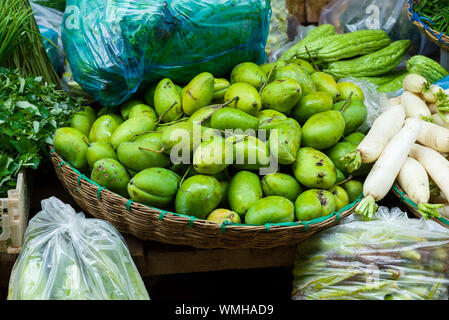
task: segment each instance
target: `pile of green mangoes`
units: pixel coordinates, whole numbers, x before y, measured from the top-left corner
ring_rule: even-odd
[[[73,116],[70,127],[59,128],[55,133],[53,145],[60,156],[81,172],[90,173],[91,180],[122,196],[150,206],[219,223],[227,222],[257,225],[312,220],[340,210],[358,198],[362,192],[362,179],[369,171],[370,167],[363,167],[350,175],[341,159],[347,153],[355,150],[365,135],[357,130],[367,118],[363,90],[350,82],[337,83],[331,75],[317,71],[307,60],[293,59],[289,62],[278,62],[262,65],[246,62],[236,65],[227,79],[217,78],[207,72],[199,74],[183,88],[166,78],[148,88],[119,107],[113,108],[104,107],[97,112],[89,106]],[[260,170],[271,166],[274,154],[278,164],[269,174],[263,175]],[[186,147],[191,162],[181,161],[181,154]],[[195,132],[199,134],[200,139],[190,139]],[[264,130],[265,136],[258,134]]]

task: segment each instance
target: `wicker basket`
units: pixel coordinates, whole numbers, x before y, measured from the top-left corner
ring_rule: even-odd
[[[349,216],[354,210],[360,199],[340,211],[325,217],[306,222],[268,224],[260,226],[226,223],[221,225],[211,222],[150,207],[127,199],[100,186],[78,171],[65,161],[52,149],[50,155],[58,177],[64,187],[71,195],[82,210],[97,218],[107,220],[122,233],[129,234],[143,240],[153,240],[170,244],[185,245],[206,249],[219,248],[231,249],[244,248],[270,248],[293,245],[309,238],[316,233],[335,225],[342,219]]]
[[[430,40],[440,47],[449,52],[449,37],[447,34],[433,30],[430,26],[423,21],[427,21],[421,17],[413,11],[413,1],[409,0],[407,3],[407,12],[409,19],[414,25],[418,27],[421,32]]]
[[[418,208],[417,204],[412,201],[397,183],[395,183],[392,190],[395,195],[407,206],[411,213],[417,217],[418,218],[422,218],[422,215],[418,213]],[[447,228],[449,228],[449,221],[446,217],[442,217],[440,218],[432,218],[432,220]]]

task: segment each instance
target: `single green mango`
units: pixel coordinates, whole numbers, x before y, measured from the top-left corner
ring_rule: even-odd
[[[235,135],[237,136],[231,136],[227,138],[227,142],[233,143],[234,147],[234,159],[235,159],[233,167],[239,170],[257,170],[261,168],[268,167],[270,164],[270,158],[268,146],[264,142],[253,136]]]
[[[121,115],[124,120],[126,120],[129,118],[129,114],[132,108],[137,105],[146,104],[140,99],[136,98],[132,98],[120,106],[120,111]]]
[[[193,165],[196,171],[202,174],[206,174],[211,175],[216,174],[226,169],[229,165],[233,163],[233,146],[231,143],[227,143],[223,138],[219,137],[215,137],[207,141],[202,142],[195,150],[193,156]]]
[[[273,127],[270,131],[269,142],[270,154],[278,157],[278,162],[282,165],[288,165],[293,164],[296,160],[296,156],[299,149],[301,145],[301,127],[297,121],[291,118],[287,118],[289,119],[284,120],[279,124]]]
[[[322,72],[316,72],[311,75],[312,80],[315,85],[317,91],[325,92],[329,94],[332,98],[334,102],[338,100],[340,94],[337,83],[334,78],[330,75],[326,73]]]
[[[218,78],[214,79],[214,93],[212,101],[216,102],[217,103],[223,103],[226,92],[230,85],[230,83],[227,79],[223,78]]]
[[[210,105],[212,106],[205,107],[198,110],[193,114],[189,117],[188,121],[190,122],[199,124],[204,127],[210,127],[211,125],[211,118],[214,113],[219,109],[221,105]]]
[[[368,114],[367,108],[363,102],[356,100],[352,100],[347,106],[345,101],[337,102],[333,107],[333,109],[342,113],[345,121],[345,128],[344,135],[348,135],[356,130],[364,123],[367,118]]]
[[[363,133],[359,132],[354,132],[345,137],[344,138],[345,141],[357,146],[363,141],[366,136]]]
[[[292,168],[296,178],[300,183],[308,188],[314,188],[327,189],[333,186],[336,181],[336,169],[334,164],[328,156],[321,152],[312,148],[307,147],[299,149],[297,156],[297,159]]]
[[[356,150],[357,146],[352,144],[348,142],[339,142],[330,148],[324,151],[327,156],[331,159],[337,169],[338,169],[346,176],[352,175],[353,177],[357,177],[365,175],[371,170],[373,164],[363,164],[359,169],[355,171],[350,174],[347,169],[342,159],[345,155]]]
[[[185,114],[189,116],[193,114],[196,111],[211,104],[215,92],[214,89],[214,76],[207,72],[201,73],[191,80],[183,90],[182,99],[182,107]]]
[[[182,122],[171,125],[163,131],[161,139],[163,148],[167,154],[170,154],[173,148],[176,147],[177,156],[181,157],[185,156],[184,151],[190,155],[196,148],[201,142],[201,126],[190,122]],[[172,156],[176,156],[176,154],[172,154]],[[181,151],[184,154],[180,154]]]
[[[351,203],[357,200],[363,193],[363,183],[357,180],[350,180],[342,185],[343,189],[344,188],[348,195]]]
[[[336,203],[335,198],[331,192],[324,190],[311,189],[302,193],[298,198],[295,203],[295,212],[296,216],[299,221],[310,221],[318,218],[327,216],[335,212],[337,207]]]
[[[295,215],[294,216],[295,209],[294,204],[289,200],[283,197],[277,196],[270,196],[257,201],[253,204],[248,210],[245,217],[245,223],[253,225],[263,225],[269,223],[282,223],[293,222]]]
[[[309,118],[304,125],[302,129],[302,141],[304,146],[322,150],[330,147],[337,143],[342,138],[345,128],[345,121],[343,116],[339,111],[331,110],[316,114]]]
[[[263,109],[265,110],[261,110],[256,116],[258,119],[259,117],[259,123],[261,124],[270,122],[275,119],[279,119],[282,120],[287,119],[287,116],[284,114],[278,111],[269,109]]]
[[[261,183],[264,195],[267,196],[281,196],[286,198],[293,202],[297,199],[297,198],[303,191],[301,186],[297,180],[293,177],[287,174],[281,173],[274,173],[266,175],[262,178]]]
[[[213,211],[208,215],[207,220],[208,221],[214,222],[221,225],[222,223],[226,221],[228,222],[240,224],[241,222],[240,216],[236,213],[230,210],[226,209],[217,209]]]
[[[139,117],[135,118],[130,118],[121,124],[113,133],[111,139],[111,144],[116,151],[121,143],[129,141],[134,136],[137,134],[148,131],[152,131],[155,129],[156,125],[155,121],[148,117]]]
[[[228,192],[228,200],[231,210],[238,213],[242,218],[246,213],[253,203],[263,198],[263,193],[261,183],[257,174],[247,171],[240,171],[232,177],[229,187]]]
[[[364,100],[364,94],[361,88],[358,86],[352,83],[348,82],[339,82],[337,85],[340,95],[338,99],[336,100],[340,101],[344,101],[348,99],[352,92],[351,100],[357,100],[363,102]]]
[[[121,163],[114,159],[103,158],[94,163],[91,174],[91,179],[100,185],[124,197],[128,198],[127,186],[130,180],[130,176],[126,169]]]
[[[98,142],[111,143],[111,138],[116,129],[120,126],[123,121],[121,122],[118,121],[119,119],[111,114],[107,114],[109,115],[104,115],[99,117],[93,124],[90,131],[89,136],[89,140],[92,142]]]
[[[143,97],[146,104],[151,107],[153,108],[155,107],[154,100],[155,93],[157,85],[158,84],[152,84],[145,90],[144,97]]]
[[[74,114],[71,118],[70,123],[70,127],[77,129],[82,133],[87,136],[88,136],[92,125],[95,121],[96,119],[96,114],[95,110],[91,107],[89,106],[85,106],[82,111],[80,111]]]
[[[170,158],[165,153],[161,152],[162,147],[162,143],[149,140],[143,140],[145,141],[129,142],[125,142],[121,143],[117,150],[117,156],[120,162],[129,169],[139,172],[145,169],[153,167],[168,167],[170,164]]]
[[[350,201],[349,197],[347,193],[342,187],[338,186],[335,186],[329,190],[333,195],[335,199],[336,205],[336,211],[339,211],[345,207],[349,205]]]
[[[262,108],[267,109],[271,109],[287,114],[294,108],[301,98],[302,94],[301,88],[299,84],[294,80],[287,78],[281,78],[271,82],[263,89],[261,94]]]
[[[318,71],[307,61],[302,59],[296,58],[294,58],[290,60],[289,59],[288,63],[296,64],[300,66],[311,75]]]
[[[231,85],[228,89],[225,95],[225,102],[232,101],[230,100],[237,99],[230,103],[229,107],[238,109],[251,115],[255,116],[262,109],[262,105],[261,98],[258,92],[254,87],[249,84],[241,82],[238,82]]]
[[[181,177],[175,173],[165,168],[158,168],[149,168],[139,172],[132,178],[127,187],[131,199],[138,202],[159,208],[166,208],[170,206],[175,198],[177,192],[181,181]]]
[[[78,130],[74,128],[68,127],[63,127],[56,130],[54,138],[53,145],[56,151],[63,159],[69,163],[78,170],[82,171],[88,168],[87,157],[87,151],[89,142],[87,138],[83,133]]]
[[[103,142],[94,142],[90,144],[89,144],[86,155],[88,164],[90,168],[92,168],[95,162],[102,159],[107,158],[115,159],[116,160],[118,159],[116,153],[110,144]]]
[[[228,193],[230,182],[226,180],[221,181],[219,180],[221,188],[221,200],[219,206],[220,207],[225,208],[229,207],[228,198]],[[240,223],[239,221],[238,223]],[[240,220],[240,217],[239,218]]]
[[[233,108],[229,107],[224,107],[215,111],[212,116],[210,123],[211,127],[216,129],[223,130],[231,129],[232,130],[240,129],[244,131],[250,129],[256,131],[259,127],[259,119],[238,109]]]
[[[264,71],[267,76],[269,82],[273,80],[278,69],[287,65],[287,63],[282,61],[276,61],[278,62],[269,63],[260,65],[260,68]],[[271,71],[271,75],[270,77],[270,73]]]
[[[177,120],[181,116],[183,111],[182,106],[182,98],[180,94],[171,80],[166,78],[159,82],[156,88],[154,95],[154,104],[157,115],[162,118],[161,119],[163,123],[171,122]]]
[[[254,87],[255,89],[259,90],[266,81],[267,83],[267,75],[258,65],[251,62],[245,62],[241,63],[234,67],[231,73],[231,84],[238,83],[247,83]]]
[[[151,132],[149,133],[139,134],[130,139],[130,142],[141,142],[148,141],[161,144],[162,138],[162,133],[160,132]]]
[[[149,106],[142,104],[138,104],[140,105],[135,105],[130,111],[128,118],[147,117],[151,119],[156,123],[158,120],[158,116],[155,110]]]
[[[298,104],[294,108],[292,113],[292,117],[296,119],[300,124],[304,124],[309,118],[318,113],[327,111],[332,110],[333,104],[333,100],[331,95],[325,92],[314,92],[302,97]]]
[[[306,95],[316,91],[316,88],[313,82],[309,73],[305,69],[300,66],[296,64],[287,64],[287,65],[276,70],[276,74],[275,75],[274,80],[284,78],[289,78],[294,80],[300,84],[302,91],[303,95]]]
[[[175,202],[175,208],[177,213],[196,217],[200,219],[205,219],[219,204],[221,200],[221,189],[220,184],[217,179],[211,176],[203,175],[196,175],[189,178],[183,182],[176,195]]]

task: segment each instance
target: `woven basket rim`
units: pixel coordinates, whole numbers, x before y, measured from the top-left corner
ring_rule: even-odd
[[[335,217],[335,222],[338,222],[342,219],[350,215],[362,198],[362,193],[358,199],[340,210],[329,215],[308,221],[301,221],[282,223],[269,223],[261,225],[239,224],[226,221],[222,224],[218,224],[207,220],[181,214],[154,207],[129,199],[117,194],[93,181],[88,177],[75,168],[61,157],[56,151],[53,145],[49,145],[51,157],[56,157],[59,163],[59,169],[66,165],[78,178],[78,186],[80,186],[82,180],[89,184],[97,187],[97,198],[99,199],[100,193],[106,192],[110,196],[115,197],[125,204],[127,212],[131,210],[131,206],[135,209],[149,209],[153,210],[152,214],[159,214],[159,220],[164,221],[167,219],[183,219],[191,225],[199,223],[207,227],[216,229],[221,228],[223,232],[226,229],[259,232],[265,232],[279,230],[295,230],[299,228],[304,229],[301,231],[307,231],[315,227],[319,228],[325,223],[331,222]]]
[[[407,5],[406,4],[408,18],[411,23],[418,27],[423,34],[433,42],[439,46],[443,46],[449,49],[449,35],[443,32],[439,32],[431,28],[429,25],[422,22],[421,19],[417,20],[413,17],[420,16],[413,11],[413,4],[412,0],[408,0]]]
[[[392,189],[394,194],[404,203],[417,218],[422,218],[422,215],[418,212],[417,208],[418,208],[417,204],[411,200],[397,182],[395,182]],[[448,219],[444,217],[438,218],[434,218],[434,217],[430,219],[444,226],[449,228],[449,219]]]

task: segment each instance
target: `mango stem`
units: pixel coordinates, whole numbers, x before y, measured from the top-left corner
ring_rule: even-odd
[[[367,220],[372,220],[373,214],[378,211],[378,206],[375,201],[374,197],[370,195],[368,195],[363,199],[355,209],[355,213],[361,215]]]
[[[148,151],[154,152],[157,153],[161,153],[165,151],[167,149],[164,147],[160,150],[156,150],[149,148],[143,147],[139,147],[139,150]]]
[[[422,215],[425,220],[432,218],[441,218],[441,214],[437,210],[440,209],[444,207],[444,205],[442,204],[433,204],[425,203],[421,203],[419,204],[418,205],[418,212]]]
[[[183,181],[184,183],[185,178],[193,166],[191,164],[188,169],[185,173],[180,181],[179,186],[179,188],[181,188]]]
[[[271,69],[267,76],[267,80],[263,83],[259,91],[259,95],[261,95],[262,92],[266,86],[268,84],[271,77],[274,71],[277,67],[276,62]]]
[[[312,63],[312,64],[317,71],[320,72],[320,70],[317,65],[316,65],[314,60],[312,56],[309,51],[307,46],[305,46],[306,51]]]
[[[83,141],[89,146],[92,144],[85,138],[87,137],[82,137]]]
[[[356,150],[357,151],[350,152],[345,155],[340,159],[343,163],[343,164],[347,169],[349,173],[351,173],[357,170],[361,167],[362,163],[362,158],[360,152]]]
[[[138,133],[132,136],[129,141],[133,141],[136,138],[142,135],[150,133],[162,133],[159,131],[145,131]]]
[[[353,179],[353,177],[351,174],[349,177],[344,180],[336,184],[335,185],[335,186],[339,186],[344,184],[349,181]]]
[[[156,122],[156,124],[159,124],[162,120],[165,115],[173,108],[179,103],[176,100],[170,107],[161,114]]]
[[[346,101],[342,107],[341,106],[340,112],[343,113],[347,108],[350,104],[352,100],[353,91],[352,90],[348,97]]]
[[[214,113],[222,108],[227,106],[233,102],[239,100],[239,99],[238,95],[230,100],[220,105],[218,105],[212,113],[203,119],[203,121],[207,120],[212,117]]]

